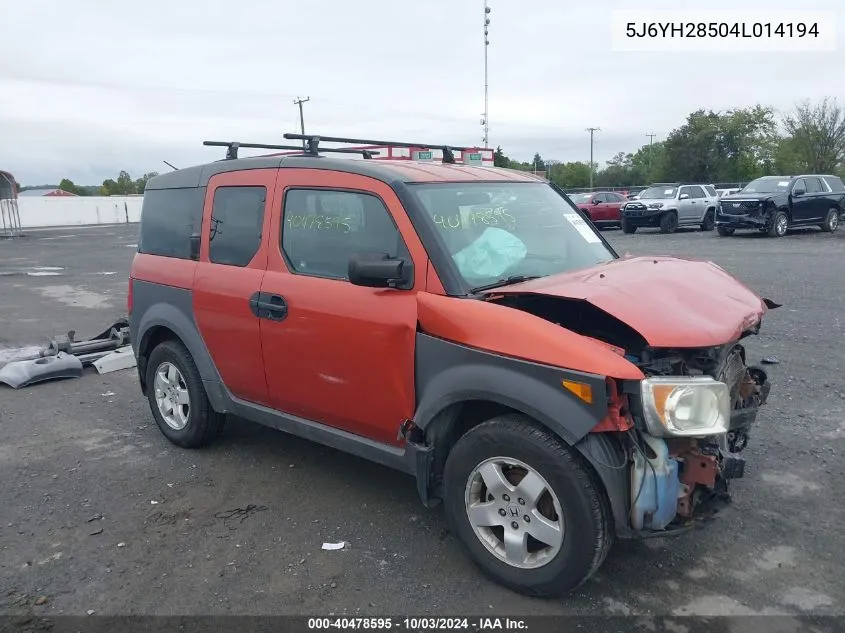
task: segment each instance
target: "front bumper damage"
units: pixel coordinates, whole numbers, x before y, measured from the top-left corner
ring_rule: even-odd
[[[771,387],[767,374],[761,367],[743,367],[743,372],[736,388],[737,393],[728,431],[720,435],[701,438],[656,438],[638,430],[629,480],[630,490],[630,536],[636,538],[673,535],[703,525],[730,502],[729,481],[744,477],[745,460],[740,454],[746,447],[760,408],[766,403]]]
[[[770,218],[767,214],[757,213],[727,214],[718,209],[715,216],[715,226],[728,229],[740,230],[745,229],[764,230],[768,228],[770,222]]]
[[[658,209],[646,208],[644,209],[632,209],[634,210],[625,209],[621,212],[621,216],[625,221],[634,226],[643,227],[654,227],[659,226],[661,218],[665,209]]]

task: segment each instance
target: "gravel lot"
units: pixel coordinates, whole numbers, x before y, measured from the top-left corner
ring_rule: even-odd
[[[845,234],[798,233],[779,240],[686,232],[668,236],[645,230],[629,237],[614,229],[604,233],[621,254],[672,254],[711,259],[784,307],[770,313],[760,335],[748,343],[751,361],[774,355],[772,395],[747,452],[746,478],[733,485],[734,501],[707,529],[669,539],[618,543],[597,576],[573,595],[559,601],[539,601],[517,596],[481,578],[446,529],[441,509],[427,511],[420,505],[412,479],[371,463],[244,422],[230,422],[223,439],[208,450],[184,451],[169,444],[156,428],[132,370],[40,385],[16,391],[0,386],[0,611],[7,613],[96,614],[532,614],[845,614],[845,577],[842,570],[845,515],[845,399],[843,327]],[[135,226],[33,230],[26,239],[0,241],[0,349],[42,344],[48,337],[75,329],[81,337],[95,335],[123,314],[127,276],[137,231]],[[322,542],[346,540],[351,545],[342,551],[321,551]]]

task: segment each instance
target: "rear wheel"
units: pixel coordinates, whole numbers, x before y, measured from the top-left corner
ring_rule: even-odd
[[[623,233],[630,234],[634,234],[638,227],[626,219],[624,217],[621,221],[621,228]]]
[[[769,225],[767,234],[771,237],[782,237],[786,235],[789,223],[786,213],[782,211],[777,211],[773,216]]]
[[[661,233],[674,233],[678,227],[678,219],[677,214],[673,211],[668,211],[661,216],[660,223],[660,229]]]
[[[553,435],[520,415],[509,414],[495,418],[472,429],[460,438],[448,457],[444,474],[444,508],[451,528],[461,541],[472,559],[484,574],[499,584],[526,595],[549,597],[566,593],[587,580],[602,564],[614,540],[611,515],[603,490],[589,467],[579,455]]]
[[[823,231],[831,233],[837,230],[839,226],[839,211],[836,209],[830,209],[827,214],[824,222],[821,226]]]
[[[734,229],[725,227],[717,227],[717,231],[718,235],[724,237],[733,235],[735,231]]]
[[[712,231],[715,225],[715,211],[711,209],[705,213],[704,218],[700,227],[702,231]]]
[[[153,415],[160,430],[172,443],[185,448],[197,448],[210,443],[221,431],[225,417],[213,410],[208,399],[198,370],[190,354],[181,342],[169,340],[156,346],[150,355],[147,368],[148,399]]]

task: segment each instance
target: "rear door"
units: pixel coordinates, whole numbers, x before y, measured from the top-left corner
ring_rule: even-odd
[[[606,220],[612,222],[617,222],[621,221],[620,207],[627,202],[627,198],[619,193],[607,193],[608,199],[606,216]]]
[[[247,401],[266,405],[269,401],[264,369],[259,321],[251,308],[251,298],[261,287],[267,263],[267,237],[271,217],[270,210],[278,169],[256,169],[218,174],[210,179],[206,193],[200,255],[194,279],[193,294],[194,313],[198,328],[225,385],[234,396]]]
[[[792,221],[796,224],[801,224],[809,222],[814,218],[816,213],[814,207],[816,203],[815,195],[808,193],[808,178],[799,178],[794,182],[791,196],[792,202]],[[799,195],[795,194],[799,191]]]
[[[822,220],[831,206],[829,203],[829,194],[827,188],[820,178],[816,177],[807,177],[805,180],[807,184],[807,197],[811,199],[811,203],[810,207],[811,213],[810,221],[817,220]]]
[[[416,291],[425,288],[427,256],[394,191],[386,184],[364,176],[312,169],[280,169],[270,235],[268,270],[261,287],[263,298],[280,306],[275,318],[261,318],[261,336],[271,403],[274,409],[388,444],[398,444],[397,432],[402,420],[412,418],[415,404],[414,360],[417,313]],[[385,289],[354,286],[348,282],[348,260],[353,253],[378,252],[405,258],[414,268],[413,290]]]

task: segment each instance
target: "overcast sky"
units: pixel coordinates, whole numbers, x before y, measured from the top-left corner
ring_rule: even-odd
[[[281,133],[298,130],[297,96],[312,98],[305,106],[306,131],[325,134],[473,145],[481,145],[483,101],[483,0],[203,0],[147,0],[139,2],[92,0],[4,0],[3,36],[0,40],[0,169],[12,171],[23,184],[55,184],[64,176],[79,184],[97,184],[126,168],[132,175],[168,169],[162,161],[184,166],[221,158],[220,150],[200,146],[204,139],[281,143]],[[837,52],[729,53],[613,52],[611,44],[611,11],[633,7],[627,0],[554,1],[490,0],[489,95],[490,145],[526,161],[535,153],[564,161],[589,159],[589,126],[597,126],[595,157],[601,162],[620,151],[635,151],[652,131],[660,140],[698,107],[720,110],[762,102],[786,111],[805,98],[815,100],[829,94],[845,101],[845,3],[841,0],[701,0],[638,0],[636,10],[757,9],[761,21],[770,20],[778,9],[838,10],[837,33]]]

